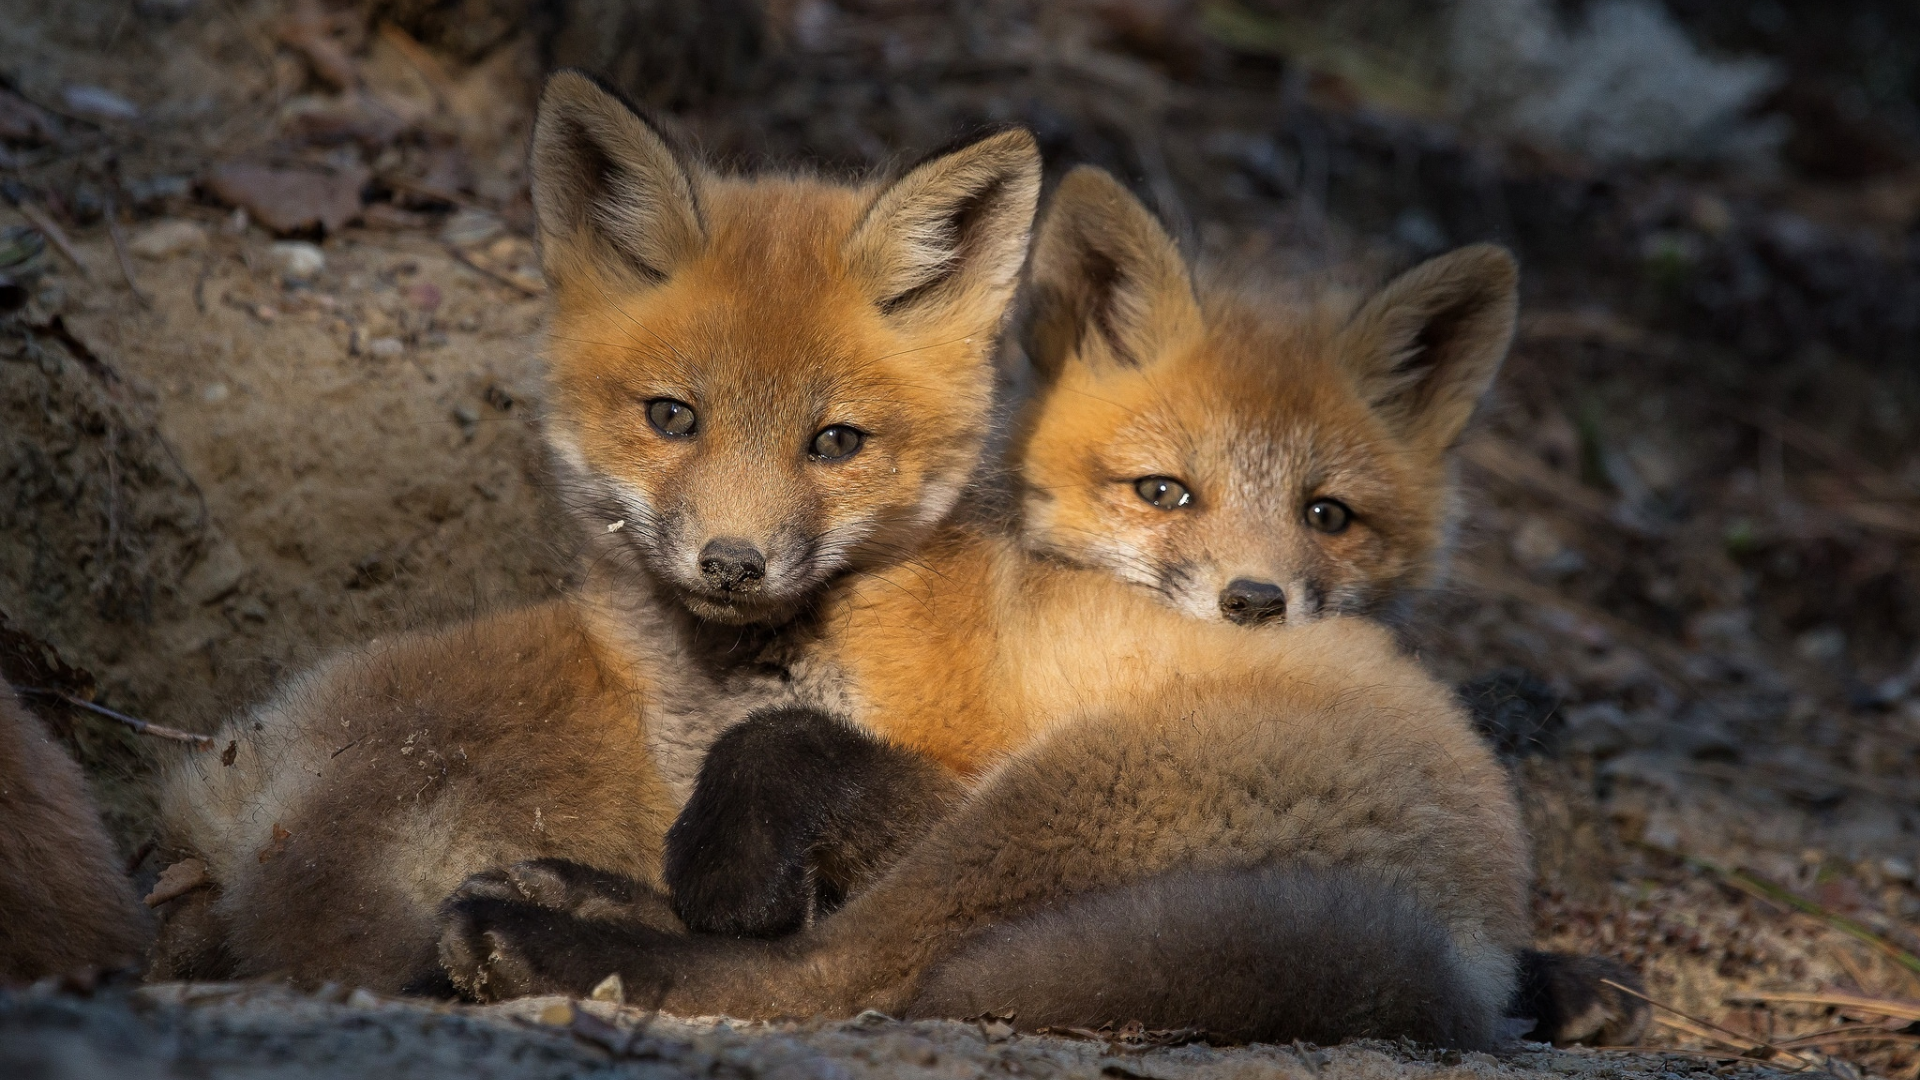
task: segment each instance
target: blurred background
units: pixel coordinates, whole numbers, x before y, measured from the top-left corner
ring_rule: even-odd
[[[1051,176],[1088,161],[1121,175],[1206,259],[1282,273],[1370,281],[1451,246],[1490,238],[1514,247],[1526,268],[1521,334],[1489,408],[1462,449],[1463,523],[1448,585],[1421,600],[1409,629],[1427,660],[1478,697],[1520,780],[1539,846],[1542,939],[1641,963],[1666,1012],[1656,1040],[1694,1048],[1815,1047],[1884,1074],[1918,1074],[1920,864],[1920,356],[1920,5],[1866,0],[981,0],[366,0],[8,0],[0,43],[0,666],[13,681],[199,731],[330,647],[562,588],[569,558],[540,481],[538,327],[542,309],[522,155],[541,73],[563,63],[600,71],[727,167],[873,172],[990,124],[1024,123],[1039,135]],[[149,829],[146,778],[169,748],[41,694],[46,714],[88,764],[131,854]]]

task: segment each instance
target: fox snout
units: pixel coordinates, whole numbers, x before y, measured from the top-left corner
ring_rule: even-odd
[[[699,552],[698,565],[701,577],[710,588],[729,595],[757,593],[766,574],[766,560],[764,554],[751,542],[735,537],[722,537],[707,541]]]
[[[1227,620],[1239,625],[1251,626],[1277,619],[1283,619],[1286,611],[1286,592],[1276,584],[1244,578],[1238,578],[1229,583],[1220,593],[1219,602],[1220,610]]]

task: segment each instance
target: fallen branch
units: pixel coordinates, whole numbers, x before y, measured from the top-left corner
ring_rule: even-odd
[[[138,733],[194,745],[201,749],[211,748],[216,740],[211,737],[145,721],[58,690],[26,687],[17,689],[21,693],[59,700],[69,705],[121,723]]]

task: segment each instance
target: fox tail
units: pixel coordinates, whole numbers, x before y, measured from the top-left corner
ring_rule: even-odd
[[[1020,1028],[1097,1028],[1137,1021],[1149,1030],[1194,1029],[1231,1041],[1332,1043],[1359,1037],[1403,1038],[1461,1049],[1490,1049],[1501,1041],[1504,1012],[1513,989],[1513,956],[1503,951],[1474,963],[1462,951],[1439,918],[1393,882],[1350,872],[1290,866],[1225,872],[1186,871],[1069,899],[1049,909],[977,931],[924,981],[910,1015],[960,1017],[1010,1013]]]

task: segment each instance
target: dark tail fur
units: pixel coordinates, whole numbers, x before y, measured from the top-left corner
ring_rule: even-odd
[[[1407,1037],[1423,1043],[1467,1049],[1490,1049],[1498,1039],[1503,1001],[1484,1002],[1445,928],[1406,891],[1385,881],[1342,872],[1283,867],[1234,872],[1188,872],[1072,899],[1052,910],[978,931],[956,954],[927,976],[910,1015],[960,1017],[1011,1011],[1020,1028],[1098,1027],[1138,1020],[1149,1030],[1191,1028],[1231,1041],[1334,1043],[1355,1037]]]

